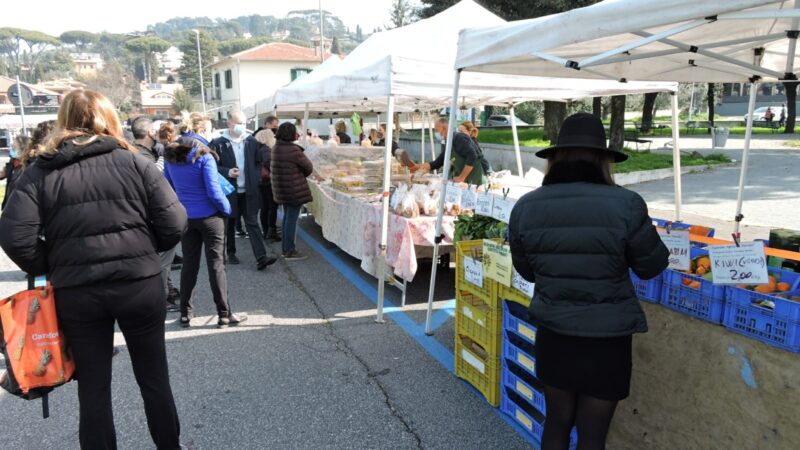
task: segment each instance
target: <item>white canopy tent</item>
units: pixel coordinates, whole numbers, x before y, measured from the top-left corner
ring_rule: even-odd
[[[735,237],[738,241],[743,193],[746,176],[757,84],[762,79],[797,80],[793,72],[800,15],[800,0],[727,0],[723,2],[705,2],[693,0],[607,0],[592,6],[540,18],[463,30],[459,39],[452,104],[456,106],[462,72],[471,71],[490,73],[625,80],[632,79],[698,82],[751,82],[749,109],[737,203]],[[673,96],[673,130],[676,182],[676,216],[680,219],[680,200],[677,98]],[[445,171],[448,170],[451,147],[448,142],[445,153]],[[426,331],[429,331],[432,297],[429,301]],[[441,233],[441,209],[436,234]],[[453,132],[454,117],[451,116],[449,134]]]
[[[499,25],[507,23],[471,0],[464,0],[439,14],[404,27],[374,34],[340,62],[330,59],[306,76],[278,90],[270,97],[259,102],[257,110],[304,112],[304,121],[311,112],[352,111],[386,113],[387,128],[385,160],[391,159],[394,112],[437,110],[450,105],[453,85],[450,71],[455,63],[458,34],[464,27],[490,24]],[[676,92],[677,83],[600,81],[575,79],[567,81],[540,77],[473,73],[463,76],[457,102],[452,102],[452,110],[490,104],[509,106],[513,115],[513,105],[524,101],[537,100],[567,101],[594,96],[652,92]],[[388,226],[389,165],[386,164],[381,245],[381,261],[385,260]],[[378,322],[382,320],[384,282],[381,273],[386,264],[380,263],[379,280]],[[515,123],[512,123],[518,172],[523,174]]]

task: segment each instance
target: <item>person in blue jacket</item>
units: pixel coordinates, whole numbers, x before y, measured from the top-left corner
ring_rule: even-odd
[[[209,148],[203,145],[190,145],[186,143],[177,142],[168,145],[165,149],[165,176],[175,190],[180,201],[186,209],[188,218],[188,229],[181,242],[184,257],[181,272],[180,324],[188,328],[192,318],[192,298],[199,270],[201,250],[204,244],[211,288],[218,315],[218,326],[223,327],[238,324],[246,320],[246,316],[232,314],[227,297],[227,281],[224,261],[225,241],[225,222],[231,213],[231,205],[220,187],[217,165]]]

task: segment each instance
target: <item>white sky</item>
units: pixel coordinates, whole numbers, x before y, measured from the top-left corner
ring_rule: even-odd
[[[137,0],[125,2],[102,0],[82,0],[78,2],[59,0],[38,0],[33,14],[32,9],[23,14],[21,4],[0,15],[0,27],[13,27],[37,30],[56,36],[67,30],[84,30],[94,32],[106,31],[120,33],[145,30],[148,25],[162,22],[174,17],[187,17],[206,16],[212,18],[232,18],[251,14],[270,15],[282,18],[291,10],[318,9],[318,0],[229,0],[225,2],[194,2],[171,0]],[[371,33],[374,27],[383,27],[389,24],[389,11],[393,0],[321,0],[323,9],[337,15],[353,32],[358,23],[366,33]],[[419,0],[410,0],[415,7],[419,5]],[[190,5],[203,5],[197,8]]]

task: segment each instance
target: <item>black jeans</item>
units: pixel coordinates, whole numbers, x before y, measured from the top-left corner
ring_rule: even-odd
[[[179,443],[180,425],[170,385],[165,345],[165,322],[166,313],[165,296],[160,275],[141,280],[107,282],[90,285],[55,289],[55,296],[59,322],[72,350],[75,361],[80,409],[79,440],[82,449],[117,449],[111,398],[112,358],[115,321],[119,324],[129,351],[134,374],[142,395],[150,434],[158,449],[178,449]]]
[[[189,316],[192,311],[192,299],[197,280],[200,264],[201,251],[204,245],[209,279],[213,297],[219,317],[227,317],[230,313],[227,295],[227,280],[224,259],[225,235],[225,223],[227,219],[220,215],[201,219],[189,219],[187,231],[182,239],[183,259],[180,287],[181,302],[180,307],[182,316]]]
[[[262,205],[261,203],[260,219],[261,225],[264,235],[267,235],[277,233],[277,215],[278,205],[274,200],[271,183],[260,184]]]
[[[230,201],[232,209],[232,214],[227,220],[226,226],[227,246],[227,251],[228,255],[236,255],[235,219],[240,213],[244,221],[244,225],[251,239],[249,239],[256,261],[261,261],[267,259],[267,254],[258,223],[258,210],[254,211],[248,211],[247,206],[247,199],[245,193],[236,193],[228,197]]]

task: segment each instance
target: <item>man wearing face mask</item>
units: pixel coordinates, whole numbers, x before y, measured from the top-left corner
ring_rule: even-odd
[[[261,203],[260,186],[261,170],[265,146],[248,133],[245,126],[246,118],[243,113],[236,111],[229,114],[228,127],[219,138],[213,140],[209,145],[219,156],[218,171],[238,189],[228,197],[233,212],[226,222],[227,260],[230,264],[238,264],[239,260],[236,255],[235,218],[241,213],[247,230],[251,238],[250,243],[256,260],[257,270],[262,270],[277,261],[275,257],[268,256],[258,225],[258,214]]]

